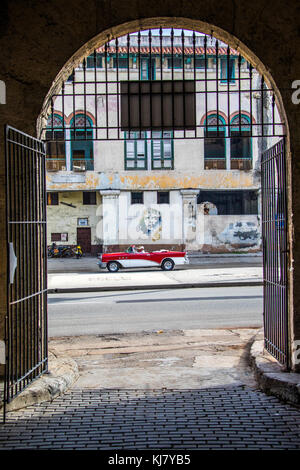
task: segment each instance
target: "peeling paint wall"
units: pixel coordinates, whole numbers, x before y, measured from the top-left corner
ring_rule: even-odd
[[[78,218],[88,218],[88,227],[91,227],[91,245],[98,246],[102,244],[102,219],[102,214],[101,197],[99,193],[96,196],[97,205],[83,205],[83,197],[82,192],[68,192],[59,192],[59,205],[47,205],[47,244],[51,245],[51,233],[68,233],[68,240],[65,242],[55,242],[59,245],[60,244],[75,245],[77,242],[77,236]]]
[[[127,172],[123,171],[119,172],[101,172],[99,175],[99,183],[100,189],[106,189],[108,188],[126,190],[139,190],[180,189],[196,188],[209,189],[258,189],[259,185],[254,176],[252,171],[247,172],[238,170],[234,171],[220,170],[204,170],[196,172],[188,167],[185,171],[180,172],[175,170],[166,172],[151,171]]]
[[[253,252],[261,250],[261,221],[260,216],[252,215],[203,215],[201,209],[198,209],[197,226],[197,231],[203,234],[203,242],[202,251],[211,253],[232,252]]]

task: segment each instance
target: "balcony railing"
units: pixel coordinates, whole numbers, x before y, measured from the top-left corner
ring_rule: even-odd
[[[205,158],[204,164],[204,168],[207,170],[212,169],[226,169],[226,159],[224,158]]]
[[[46,170],[55,172],[56,171],[65,171],[66,169],[66,160],[64,159],[46,158]]]
[[[88,171],[92,171],[94,168],[94,160],[92,159],[72,159],[72,171],[81,172]]]
[[[250,158],[231,158],[231,169],[236,170],[251,170],[252,168],[252,159]]]
[[[94,160],[92,159],[73,159],[71,162],[71,170],[76,172],[93,171],[94,167]],[[46,158],[46,170],[50,172],[62,171],[66,171],[67,167],[66,160],[64,159]]]

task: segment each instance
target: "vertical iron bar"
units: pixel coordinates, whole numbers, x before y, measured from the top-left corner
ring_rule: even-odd
[[[119,45],[118,38],[116,38],[116,43],[115,41],[116,47],[116,82],[117,90],[117,116],[118,134],[118,139],[120,139],[120,92],[119,73]],[[127,97],[128,107],[129,105],[129,83],[128,86],[127,91],[128,95]]]
[[[182,28],[182,69],[183,89],[183,112],[184,132],[184,138],[186,138],[186,105],[185,86],[185,40],[184,31]]]
[[[275,94],[273,90],[272,97],[272,128],[273,136],[275,136]]]
[[[127,108],[128,116],[128,122],[129,134],[130,136],[131,128],[131,120],[130,103],[130,99],[131,91],[132,91],[130,87],[130,37],[128,33],[127,35],[127,71],[128,91],[128,110]]]
[[[207,47],[207,37],[205,34],[204,41],[204,48],[205,68],[205,135],[208,135],[208,116],[207,118],[208,110],[208,88],[207,83],[208,85],[207,74]],[[195,52],[195,31],[193,34],[193,39],[194,59],[194,69],[196,69]],[[195,84],[196,86],[196,81]]]
[[[84,130],[85,140],[87,140],[87,126],[86,107],[86,60],[84,57],[83,62],[83,79],[84,101]]]
[[[172,94],[172,130],[174,136],[175,119],[174,112],[174,30],[172,27],[171,32],[171,74]]]
[[[229,73],[227,73],[227,107],[228,125],[229,125],[228,132],[228,137],[232,136],[231,135],[231,131],[230,114],[230,82]],[[227,65],[227,71],[229,71],[230,67],[230,48],[228,45],[227,50],[227,59],[226,57]]]
[[[95,137],[97,140],[98,132],[98,114],[97,91],[97,53],[95,48],[93,55],[94,76],[94,100],[95,112],[94,116],[95,120]]]
[[[261,87],[260,91],[261,97],[261,136],[264,137],[264,78],[265,77],[261,76]]]
[[[73,112],[73,136],[72,140],[76,140],[76,99],[75,90],[76,92],[75,83],[75,71],[73,68],[72,92]],[[71,170],[73,167],[73,160],[71,163]],[[72,158],[72,151],[71,153],[71,160]],[[71,130],[70,132],[72,132]]]
[[[161,79],[160,86],[160,105],[161,123],[161,130],[163,131],[164,124],[163,119],[163,32],[161,26],[160,28],[159,34],[160,36],[160,62],[161,74],[160,81]]]
[[[141,61],[141,34],[139,30],[138,35],[138,87],[139,107],[139,139],[141,139],[142,133],[142,113],[141,94],[141,74],[142,76],[141,69],[142,66]],[[129,102],[128,100],[128,104],[129,106]]]
[[[107,41],[105,44],[105,83],[106,107],[106,139],[110,138],[109,137],[109,126],[108,107],[108,80],[107,61]]]
[[[249,69],[249,74],[250,80],[249,80],[250,100],[250,130],[251,138],[253,135],[253,117],[252,119],[253,112],[252,108],[253,104],[252,102],[253,98],[252,87],[252,73],[253,69],[252,64],[250,64]]]
[[[65,118],[64,120],[65,112],[65,84],[63,81],[62,88],[62,121],[63,135],[65,135]],[[58,155],[57,148],[56,146],[56,155]],[[55,137],[55,133],[54,136],[52,137]]]
[[[149,69],[150,77],[150,84],[149,82],[150,88],[150,135],[151,140],[152,140],[153,130],[153,119],[152,112],[153,114],[152,103],[152,81],[153,77],[152,72],[152,38],[151,29],[149,29],[148,33],[149,53]]]
[[[217,119],[217,136],[219,136],[219,43],[217,39],[216,43],[215,48],[216,46],[216,101]]]
[[[239,110],[239,133],[241,136],[241,92],[242,94],[241,87],[241,56],[239,53],[238,60],[238,92]]]
[[[47,361],[45,367],[45,371],[48,371],[48,319],[47,284],[47,229],[47,223],[46,225],[47,217],[46,211],[47,209],[47,194],[45,188],[43,194],[43,208],[42,213],[44,242],[44,249],[43,256],[44,260],[43,273],[43,286],[44,294],[43,292],[44,304],[43,329],[44,329],[44,358],[47,358]],[[42,183],[42,187],[46,188],[46,175],[45,148],[45,144],[41,142],[40,145],[41,147],[43,163],[42,168],[42,176],[43,174]]]
[[[193,46],[192,50],[193,62],[193,79],[194,83],[195,101],[195,120],[196,124],[195,128],[194,137],[196,138],[198,133],[197,132],[198,127],[197,126],[197,121],[196,117],[197,111],[198,91],[197,89],[196,70],[196,40],[195,31],[193,31],[193,35],[192,42]],[[199,93],[199,101],[201,104],[201,90]],[[206,41],[206,35],[203,40]],[[206,86],[206,82],[205,80],[205,84]]]

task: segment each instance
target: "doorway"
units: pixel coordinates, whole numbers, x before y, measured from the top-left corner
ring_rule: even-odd
[[[83,253],[87,253],[90,254],[91,252],[91,228],[89,227],[78,227],[77,230],[77,244],[81,246]]]

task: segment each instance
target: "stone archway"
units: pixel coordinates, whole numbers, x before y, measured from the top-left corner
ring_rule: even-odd
[[[222,12],[217,7],[217,2],[213,2],[208,6],[205,2],[194,5],[188,5],[184,14],[191,19],[182,19],[182,4],[175,1],[171,6],[167,4],[154,6],[143,2],[143,14],[153,19],[140,19],[139,5],[124,4],[123,9],[117,10],[116,4],[104,5],[104,11],[94,7],[94,3],[85,5],[84,9],[78,3],[72,31],[70,36],[74,41],[67,39],[68,19],[58,18],[61,12],[59,6],[56,11],[53,5],[36,7],[33,15],[32,6],[24,7],[21,20],[5,4],[4,9],[9,26],[15,25],[14,33],[10,38],[4,33],[0,41],[6,62],[3,72],[6,78],[9,107],[4,111],[0,123],[9,122],[33,134],[37,116],[42,106],[42,117],[46,117],[48,104],[47,99],[42,105],[42,101],[55,74],[54,70],[65,62],[66,68],[62,68],[50,89],[51,93],[58,88],[75,63],[79,62],[81,57],[93,49],[94,44],[101,40],[103,44],[108,38],[125,33],[132,29],[139,29],[162,24],[166,26],[172,24],[181,27],[189,27],[213,34],[233,47],[237,47],[236,37],[241,37],[244,42],[238,45],[244,56],[266,77],[277,92],[279,110],[284,119],[291,126],[287,129],[288,165],[289,214],[292,214],[292,190],[295,197],[298,189],[292,186],[291,175],[291,161],[290,146],[295,156],[300,147],[297,137],[297,111],[290,101],[289,80],[296,78],[298,68],[293,60],[286,74],[282,73],[284,68],[283,64],[276,64],[270,42],[278,36],[271,30],[275,16],[280,17],[280,8],[275,6],[272,12],[263,13],[261,21],[256,24],[258,2],[249,6],[245,1],[237,11],[233,11],[231,2],[226,3]],[[282,22],[278,26],[287,42],[279,44],[279,51],[283,56],[292,57],[297,47],[297,39],[290,48],[287,39],[292,32],[296,14],[290,5],[284,12],[289,19],[290,24]],[[293,307],[299,303],[297,295],[292,293],[293,279],[299,275],[296,263],[294,276],[291,269],[293,256],[291,252],[289,265],[290,287],[289,295],[290,303],[290,324],[292,341],[299,337],[299,322],[294,315]],[[32,66],[17,64],[17,54],[9,59],[12,43],[16,50],[23,43],[23,49],[27,47],[36,63]],[[57,47],[60,41],[63,46],[58,54],[53,50],[46,54],[49,36],[43,35],[45,23],[52,28],[52,34],[59,33],[53,44]],[[294,203],[293,207],[294,219],[294,227],[290,217],[289,224],[290,246],[294,239],[292,235],[293,227],[297,235],[299,222],[297,208]],[[4,257],[1,272],[3,284],[1,305],[5,305],[6,261]],[[21,33],[23,21],[34,26],[25,37]],[[5,221],[4,212],[4,186],[2,186],[1,197],[1,219]],[[91,29],[86,28],[93,11],[98,19]],[[1,331],[4,331],[5,308],[1,316]],[[39,47],[29,47],[42,37]],[[295,180],[298,173],[296,162],[293,165]],[[1,225],[1,234],[5,241],[5,227]],[[41,51],[46,55],[41,61],[37,60]],[[264,35],[267,30],[267,47],[264,47]],[[23,62],[29,57],[25,50]],[[0,170],[4,176],[3,161]],[[46,66],[48,58],[49,66],[46,73]],[[72,59],[65,60],[73,53]],[[265,28],[264,19],[269,28]],[[218,26],[211,27],[212,22]],[[80,48],[83,43],[88,45]],[[294,260],[297,261],[297,251]],[[272,67],[273,73],[268,72]],[[255,35],[253,29],[256,25]],[[104,32],[97,34],[99,30]]]
[[[144,20],[135,21],[121,25],[113,29],[107,30],[93,38],[83,46],[71,57],[57,76],[53,83],[51,88],[44,101],[43,108],[38,120],[37,130],[40,134],[49,111],[50,103],[53,95],[58,93],[63,82],[70,76],[72,72],[82,61],[82,59],[89,55],[97,48],[101,47],[110,40],[141,30],[145,30],[157,27],[168,27],[183,28],[197,31],[211,35],[233,47],[255,67],[264,77],[266,83],[273,87],[276,97],[278,109],[282,122],[287,123],[286,115],[284,109],[281,94],[272,76],[261,61],[242,43],[238,39],[219,28],[215,28],[208,24],[200,21],[193,21],[183,18],[152,18]],[[287,124],[286,131],[288,133]]]

